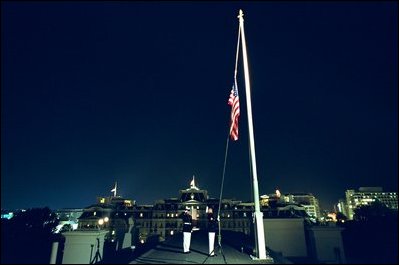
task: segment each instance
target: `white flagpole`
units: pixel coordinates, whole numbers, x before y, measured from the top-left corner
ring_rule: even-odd
[[[254,137],[253,132],[252,109],[251,102],[250,85],[248,65],[246,46],[245,37],[244,26],[243,11],[240,9],[238,18],[240,23],[241,33],[241,37],[243,54],[244,72],[245,76],[246,96],[248,119],[248,124],[250,145],[251,161],[252,172],[253,178],[254,200],[255,206],[255,222],[257,245],[257,259],[266,259],[266,251],[264,229],[263,218],[263,214],[260,210],[259,196],[256,164],[255,149]]]

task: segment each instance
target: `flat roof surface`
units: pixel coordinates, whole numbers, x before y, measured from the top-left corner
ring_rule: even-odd
[[[223,242],[223,236],[221,243],[221,248],[218,246],[217,233],[215,239],[215,249],[216,257],[208,257],[208,233],[205,231],[194,231],[192,233],[190,251],[192,252],[188,254],[183,254],[183,237],[182,233],[178,233],[167,240],[157,245],[153,248],[131,261],[130,264],[272,264],[274,263],[273,259],[260,260],[252,259],[250,255],[233,246]]]

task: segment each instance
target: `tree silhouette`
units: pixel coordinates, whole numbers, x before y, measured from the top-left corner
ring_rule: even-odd
[[[337,222],[339,223],[343,221],[347,221],[347,219],[348,219],[346,215],[345,215],[341,212],[337,212],[336,215]]]
[[[14,217],[9,220],[2,220],[2,229],[1,238],[2,242],[1,247],[1,263],[48,263],[51,249],[51,244],[55,236],[53,232],[58,224],[58,220],[55,213],[54,213],[47,207],[42,208],[34,208],[16,213]]]
[[[345,230],[343,232],[343,242],[345,247],[345,251],[348,263],[363,264],[398,264],[398,238],[397,236],[398,222],[397,210],[391,209],[379,201],[375,201],[369,205],[364,205],[359,207],[354,210],[355,213],[353,221],[349,221],[344,223]]]
[[[354,210],[354,220],[359,221],[374,221],[379,219],[382,217],[388,217],[395,213],[394,212],[394,211],[386,206],[385,204],[377,200],[368,205],[363,205],[355,209]]]
[[[72,225],[68,223],[66,224],[65,224],[61,227],[60,232],[61,233],[69,231],[72,231],[73,229]]]

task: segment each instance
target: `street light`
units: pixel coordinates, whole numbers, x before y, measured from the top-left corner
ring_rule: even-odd
[[[109,218],[107,217],[103,218],[100,218],[98,221],[99,228],[102,228],[102,226],[109,222]]]

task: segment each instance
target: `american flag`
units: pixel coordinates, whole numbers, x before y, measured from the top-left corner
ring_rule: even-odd
[[[231,139],[234,141],[238,140],[238,120],[240,113],[239,99],[238,92],[236,85],[233,85],[228,102],[228,104],[232,106],[231,112],[231,116],[230,135]]]

